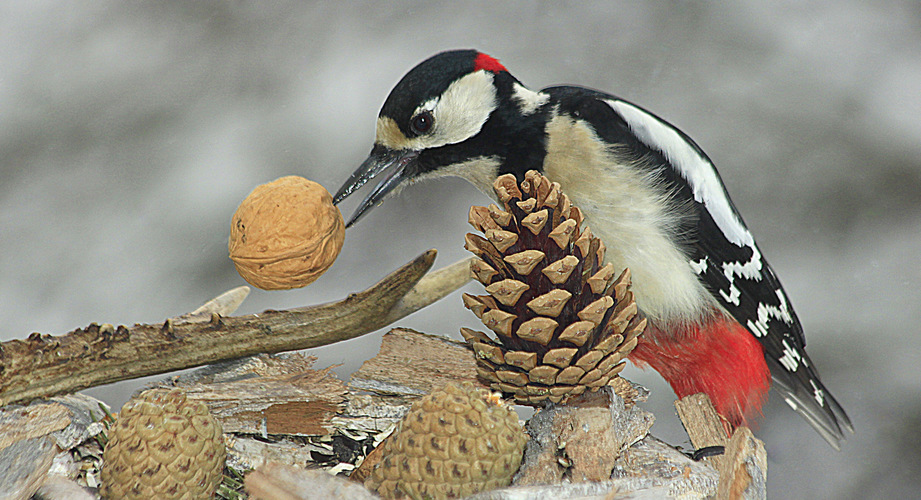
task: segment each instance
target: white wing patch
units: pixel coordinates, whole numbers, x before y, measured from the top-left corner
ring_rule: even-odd
[[[761,280],[761,270],[763,266],[760,252],[756,246],[752,245],[750,247],[753,252],[751,259],[747,263],[743,264],[738,262],[727,262],[723,264],[723,272],[727,279],[732,283],[736,275],[749,279],[759,281]]]
[[[739,262],[725,262],[722,266],[724,275],[729,282],[728,294],[725,290],[720,290],[720,293],[726,301],[737,306],[740,305],[739,298],[741,294],[734,284],[736,276],[740,276],[746,279],[758,281],[762,279],[761,273],[762,265],[761,254],[757,247],[753,245],[750,247],[753,251],[751,259],[747,263],[743,264]]]
[[[824,407],[825,394],[823,390],[817,386],[814,380],[810,379],[809,382],[813,389],[813,394],[815,399],[819,405]]]
[[[708,262],[707,257],[703,257],[698,261],[689,261],[693,271],[698,275],[705,274],[708,269]]]
[[[549,100],[549,94],[533,91],[517,83],[513,84],[514,92],[514,97],[518,104],[520,112],[524,115],[528,115],[532,114]]]
[[[731,283],[728,290],[728,294],[725,290],[719,290],[719,292],[726,301],[736,306],[740,305],[740,300],[741,293],[735,285]]]
[[[801,354],[793,347],[789,345],[786,339],[781,342],[784,347],[783,355],[778,360],[789,372],[796,372],[799,366],[799,364],[802,358]]]
[[[747,325],[751,331],[759,337],[764,337],[768,332],[768,322],[772,319],[779,319],[790,325],[793,322],[785,295],[780,289],[775,291],[779,301],[777,306],[764,303],[759,303],[757,311],[758,321],[748,321]]]
[[[647,145],[661,152],[675,167],[680,175],[686,179],[692,189],[695,200],[704,205],[728,240],[738,246],[754,247],[754,238],[735,214],[712,164],[703,157],[683,138],[674,129],[652,115],[626,102],[618,100],[605,100],[627,123],[634,134]]]

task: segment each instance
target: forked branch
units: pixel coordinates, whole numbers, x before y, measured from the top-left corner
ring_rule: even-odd
[[[260,353],[273,353],[322,346],[357,337],[377,330],[444,297],[469,281],[469,260],[464,260],[428,274],[437,252],[429,250],[393,272],[371,288],[332,303],[283,311],[268,311],[258,314],[225,317],[215,312],[202,316],[201,312],[167,320],[161,324],[138,324],[130,327],[94,324],[57,337],[35,333],[25,340],[13,340],[0,344],[0,405],[27,401],[105,384],[198,366]]]

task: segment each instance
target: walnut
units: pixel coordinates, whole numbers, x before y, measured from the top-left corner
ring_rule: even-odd
[[[229,253],[239,274],[252,285],[267,290],[291,289],[305,286],[314,281],[333,264],[343,245],[345,228],[341,213],[333,204],[331,194],[322,185],[297,176],[287,176],[255,188],[240,205],[233,216],[229,245]]]

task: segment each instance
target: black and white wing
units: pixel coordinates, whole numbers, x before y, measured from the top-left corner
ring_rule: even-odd
[[[661,182],[668,183],[676,201],[687,206],[693,214],[691,227],[682,228],[682,237],[691,267],[722,307],[761,342],[776,387],[790,406],[804,417],[836,449],[843,438],[842,427],[853,432],[851,422],[839,404],[824,386],[806,354],[802,327],[782,286],[761,252],[731,200],[712,162],[694,141],[671,124],[642,108],[613,96],[588,89],[572,88],[566,92],[578,92],[595,100],[582,105],[584,114],[593,113],[592,122],[607,121],[611,126],[596,126],[596,132],[611,144],[623,144],[636,153],[638,164],[651,165]],[[597,106],[598,101],[614,112],[603,118],[597,115],[611,112]],[[560,94],[562,88],[546,89]]]

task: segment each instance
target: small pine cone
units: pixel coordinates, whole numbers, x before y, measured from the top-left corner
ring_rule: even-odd
[[[529,171],[520,186],[511,174],[499,177],[493,186],[504,210],[495,205],[471,207],[469,222],[486,237],[467,233],[465,247],[479,257],[470,264],[474,277],[484,285],[489,295],[478,296],[463,294],[464,303],[497,335],[495,339],[482,332],[464,328],[461,332],[476,354],[479,374],[492,388],[512,397],[519,404],[537,404],[547,400],[558,404],[589,389],[593,391],[609,383],[624,367],[623,359],[632,351],[647,322],[638,313],[630,286],[630,274],[627,268],[616,279],[613,264],[603,264],[605,246],[587,227],[580,230],[583,215],[560,190],[560,186],[535,171]]]
[[[105,499],[211,499],[222,479],[225,454],[221,424],[209,413],[206,404],[185,399],[185,393],[179,389],[156,388],[144,392],[124,405],[109,433],[109,440],[104,450],[101,478],[101,493]]]
[[[442,499],[463,497],[509,485],[520,464],[528,437],[519,424],[517,414],[494,394],[471,383],[460,384],[451,382],[415,402],[394,433],[384,442],[382,458],[364,484],[385,499],[410,498]]]

